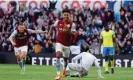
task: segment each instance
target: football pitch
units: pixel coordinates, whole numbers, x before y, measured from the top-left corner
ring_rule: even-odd
[[[55,77],[55,67],[53,66],[38,66],[26,65],[26,70],[25,74],[20,74],[20,67],[19,69],[18,65],[14,64],[0,64],[0,80],[56,80],[54,79]],[[63,78],[60,80],[133,80],[133,69],[131,68],[115,68],[115,74],[103,74],[104,71],[103,67],[102,69],[101,67],[102,71],[102,75],[105,77],[103,78],[98,78],[97,75],[97,71],[95,67],[92,67],[90,72],[87,74],[89,75],[83,78]]]

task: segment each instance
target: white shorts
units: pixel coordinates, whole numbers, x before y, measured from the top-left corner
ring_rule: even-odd
[[[62,52],[63,57],[64,57],[68,58],[70,54],[70,47],[65,46],[59,43],[56,43],[55,45],[55,49],[57,53],[58,51]]]
[[[22,53],[23,51],[27,53],[28,47],[29,46],[23,46],[19,47],[14,47],[15,55],[21,55],[21,51]]]

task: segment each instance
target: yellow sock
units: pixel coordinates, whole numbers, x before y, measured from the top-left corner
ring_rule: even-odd
[[[108,71],[108,62],[105,62],[105,71]]]
[[[111,61],[111,68],[114,68],[114,61],[115,60]]]

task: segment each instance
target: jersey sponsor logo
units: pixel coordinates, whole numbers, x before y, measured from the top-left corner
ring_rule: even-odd
[[[59,28],[59,31],[66,32],[66,29],[62,28]]]
[[[16,38],[22,40],[22,39],[26,39],[28,37],[26,32],[23,34],[18,34],[18,36],[16,36]]]
[[[20,36],[22,37],[18,37],[16,38],[23,40],[21,39],[26,39],[28,37],[26,36]]]

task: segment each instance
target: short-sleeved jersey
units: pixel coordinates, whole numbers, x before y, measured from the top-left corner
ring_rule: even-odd
[[[68,28],[72,31],[76,31],[75,26],[75,24],[70,21],[69,20],[68,24],[66,24],[62,21],[64,20],[57,20],[54,24],[54,25],[57,29],[57,33],[56,42],[58,42],[65,46],[70,46],[72,42],[71,37],[72,39],[72,35],[65,30],[66,25],[67,25],[71,26]]]
[[[14,31],[11,35],[11,37],[14,37],[14,40],[16,44],[15,47],[19,47],[24,46],[28,44],[29,37],[32,32],[32,30],[31,29],[27,29],[26,31],[25,29],[23,33],[21,33],[17,30]]]
[[[114,31],[110,30],[108,32],[104,30],[104,31],[101,32],[100,38],[103,39],[103,47],[113,47],[114,46],[113,41],[113,37],[114,39],[115,35]]]

